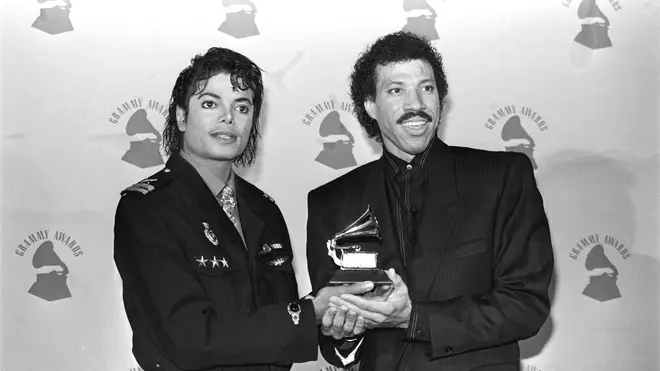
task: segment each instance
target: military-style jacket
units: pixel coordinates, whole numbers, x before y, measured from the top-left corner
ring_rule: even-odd
[[[318,352],[317,328],[313,305],[310,300],[298,301],[297,284],[292,264],[293,256],[288,230],[280,210],[269,196],[240,177],[235,178],[236,196],[246,247],[238,232],[194,167],[178,155],[172,155],[163,170],[123,191],[116,213],[115,225],[114,258],[123,282],[125,309],[133,331],[133,353],[144,370],[272,370],[289,369],[292,363],[316,360]],[[289,310],[290,302],[298,302],[302,310],[297,324]]]

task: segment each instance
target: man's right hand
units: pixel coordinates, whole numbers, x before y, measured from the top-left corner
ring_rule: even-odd
[[[321,323],[322,320],[329,308],[329,301],[330,297],[337,297],[343,294],[361,295],[370,291],[374,288],[374,284],[368,281],[366,282],[355,283],[350,285],[334,286],[328,286],[321,289],[313,300],[314,307],[316,316],[317,324]]]
[[[323,335],[332,337],[337,340],[356,336],[362,334],[364,331],[364,317],[358,315],[353,311],[349,311],[347,307],[343,306],[339,307],[332,307],[327,310],[321,322],[321,331]]]

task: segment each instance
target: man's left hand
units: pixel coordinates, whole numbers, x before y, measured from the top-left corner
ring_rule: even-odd
[[[384,299],[380,296],[368,298],[347,294],[340,295],[340,297],[331,297],[329,302],[339,307],[344,306],[365,319],[365,328],[391,327],[402,328],[407,328],[411,311],[411,302],[408,292],[408,288],[399,275],[392,268],[385,272],[393,283],[391,293]]]

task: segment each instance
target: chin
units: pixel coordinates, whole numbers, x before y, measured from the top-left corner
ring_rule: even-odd
[[[222,151],[224,152],[215,151],[217,152],[209,153],[209,159],[216,161],[221,161],[225,162],[228,161],[232,161],[241,155],[239,154],[241,153],[234,151]]]

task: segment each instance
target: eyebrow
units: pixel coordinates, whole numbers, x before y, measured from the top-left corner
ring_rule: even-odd
[[[251,99],[243,97],[235,99],[235,102],[247,103],[251,105],[253,104],[251,100]]]
[[[216,94],[209,92],[204,92],[199,95],[199,99],[200,99],[207,95],[219,100],[221,100],[221,97]]]
[[[222,98],[218,95],[214,93],[210,92],[203,92],[199,97],[198,99],[202,99],[203,97],[207,95],[212,97],[218,100],[222,100]],[[251,105],[253,104],[250,98],[241,97],[236,99],[235,98],[235,102],[247,103]]]
[[[397,80],[388,80],[384,82],[383,86],[396,85],[404,85],[404,82]],[[422,80],[419,83],[419,85],[429,83],[434,83],[433,79],[429,78]]]

